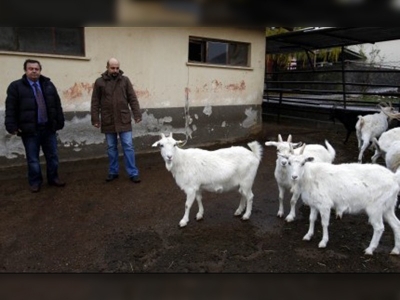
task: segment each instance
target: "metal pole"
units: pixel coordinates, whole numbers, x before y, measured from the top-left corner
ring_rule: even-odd
[[[346,108],[346,84],[345,71],[344,54],[344,46],[342,46],[341,49],[341,58],[342,62],[341,67],[342,65],[342,84],[343,100],[343,105],[345,110]]]

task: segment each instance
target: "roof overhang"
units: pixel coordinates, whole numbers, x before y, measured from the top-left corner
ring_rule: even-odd
[[[400,27],[341,27],[323,27],[319,29],[307,29],[299,31],[284,33],[266,37],[266,54],[300,52],[305,51],[354,45],[369,43],[373,43],[392,40],[400,39]]]

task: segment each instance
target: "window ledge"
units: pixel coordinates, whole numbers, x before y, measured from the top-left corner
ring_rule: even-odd
[[[214,64],[203,63],[187,62],[186,65],[188,66],[205,67],[218,68],[227,69],[231,69],[246,70],[251,71],[254,69],[250,67],[240,66],[220,65]]]
[[[62,55],[56,54],[37,53],[25,52],[18,52],[4,51],[0,51],[0,55],[22,56],[38,57],[42,57],[55,58],[67,59],[84,60],[89,61],[90,59],[89,57],[81,56]]]

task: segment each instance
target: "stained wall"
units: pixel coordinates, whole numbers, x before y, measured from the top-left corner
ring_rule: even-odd
[[[39,59],[43,67],[42,74],[52,79],[61,97],[66,119],[65,128],[58,132],[60,160],[72,160],[106,156],[104,135],[90,124],[90,100],[94,82],[106,68],[106,61],[112,56],[120,60],[120,67],[131,80],[138,96],[143,115],[143,121],[133,126],[135,148],[137,153],[152,151],[151,144],[158,139],[160,132],[173,132],[175,137],[187,141],[186,147],[195,147],[236,141],[261,132],[261,106],[264,80],[265,36],[263,29],[248,28],[158,27],[85,27],[85,57],[76,57],[30,53],[0,52],[0,63],[4,71],[0,73],[0,166],[24,164],[24,151],[20,138],[8,134],[4,127],[4,117],[6,90],[9,83],[23,76],[23,62],[28,58]],[[188,63],[188,48],[189,36],[219,39],[250,43],[250,66],[245,68],[207,65]]]

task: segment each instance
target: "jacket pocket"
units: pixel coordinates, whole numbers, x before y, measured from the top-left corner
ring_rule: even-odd
[[[125,124],[131,123],[131,114],[130,110],[121,110],[121,121],[124,125]]]

